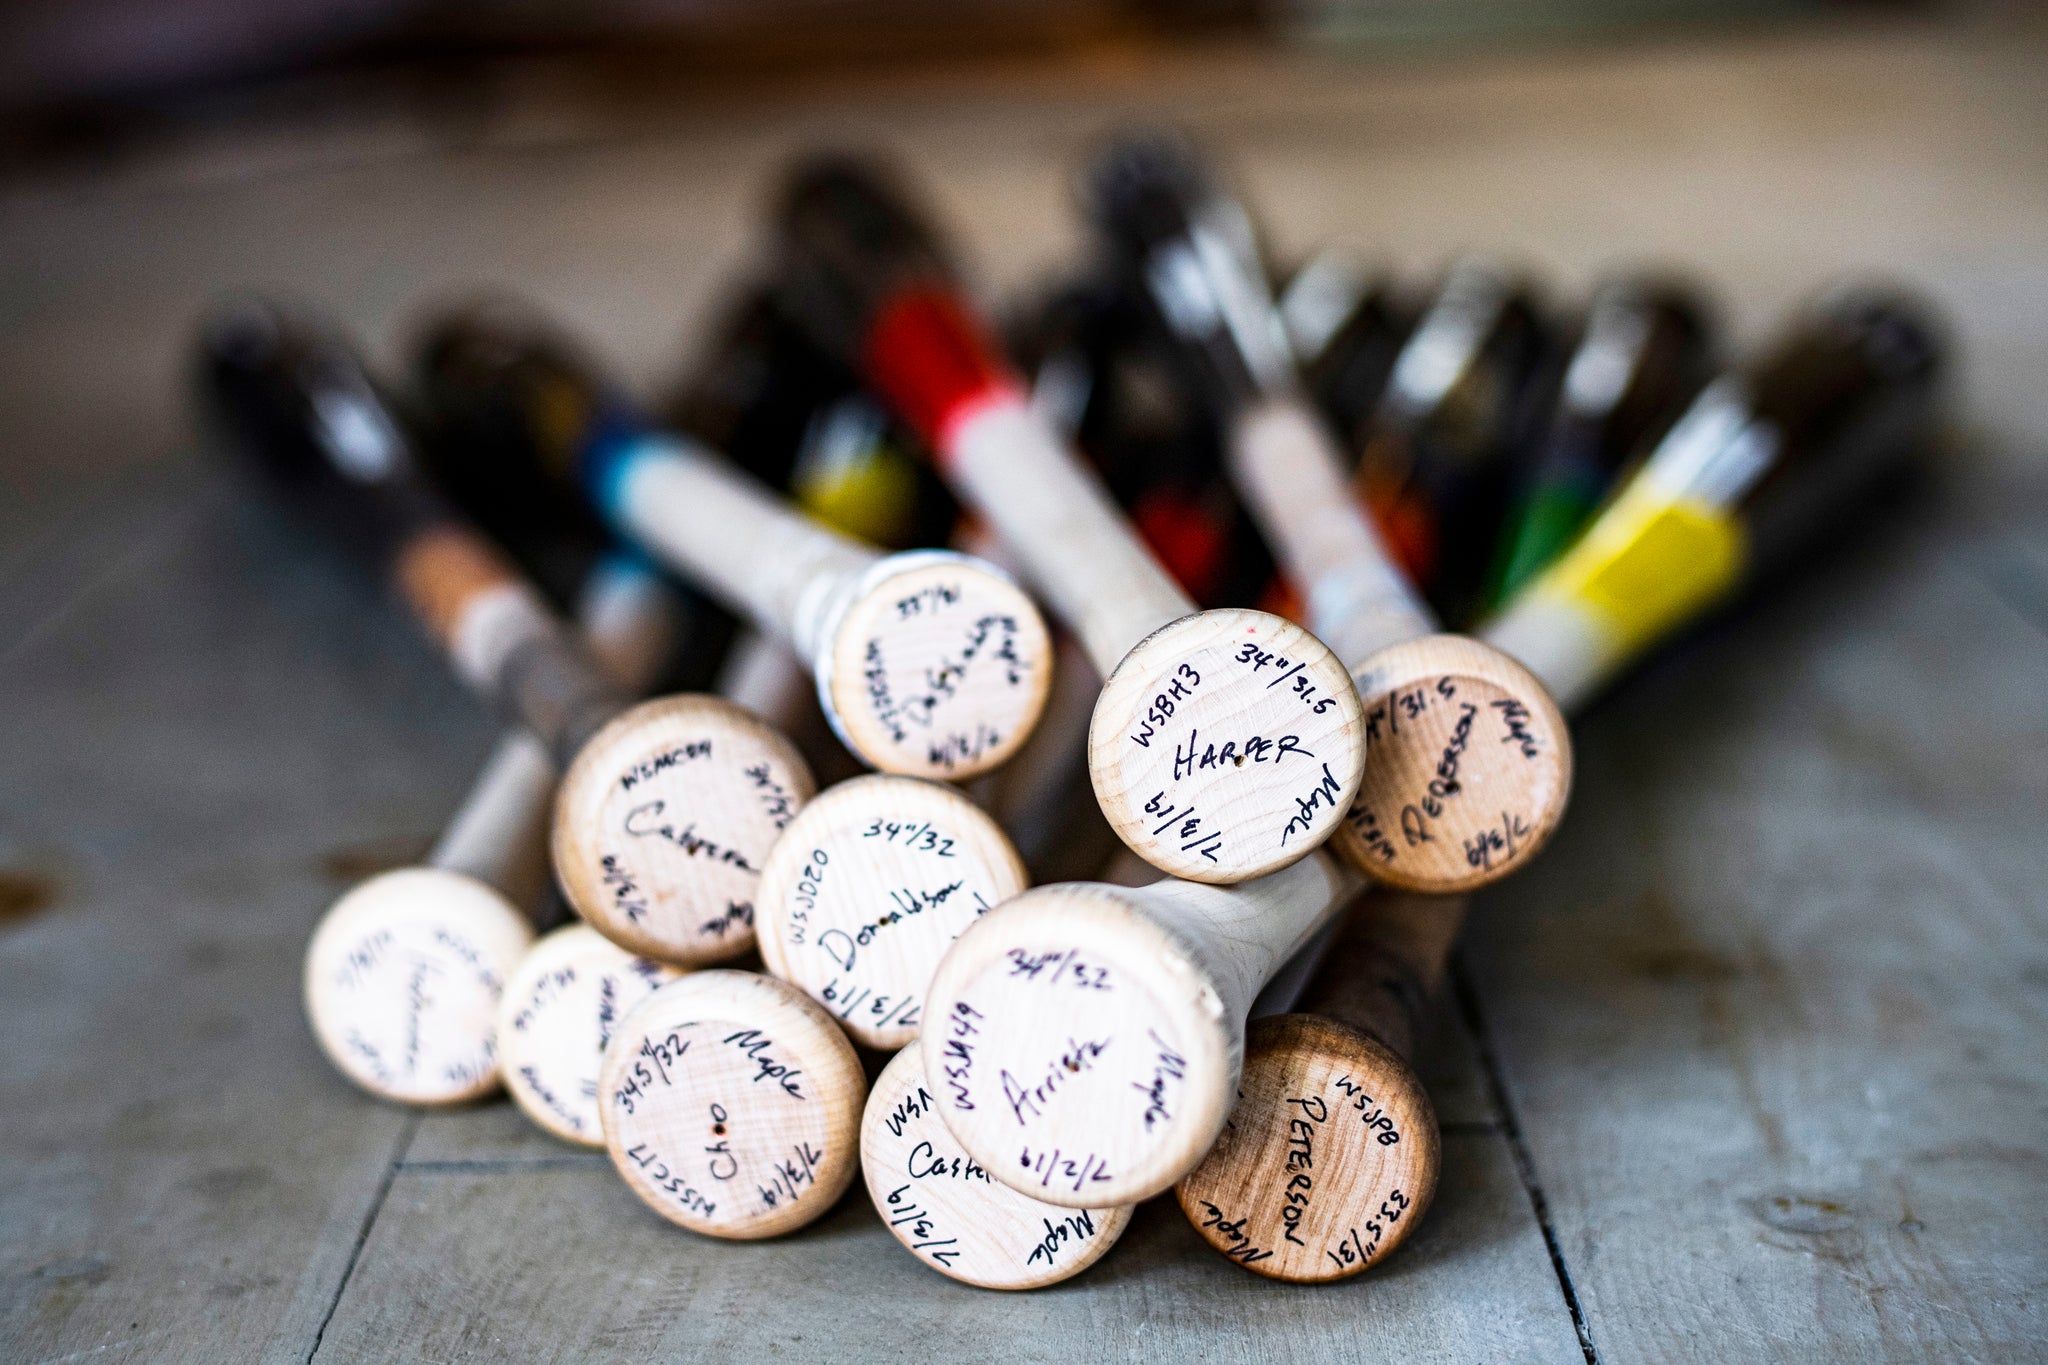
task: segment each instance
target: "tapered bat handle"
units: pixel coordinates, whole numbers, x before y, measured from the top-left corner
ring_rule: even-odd
[[[562,762],[624,702],[626,697],[601,674],[505,556],[433,492],[420,473],[405,431],[346,346],[317,328],[261,304],[227,310],[209,323],[203,345],[202,393],[237,453],[262,472],[290,503],[386,579],[446,653],[460,678],[534,732]]]
[[[427,859],[433,865],[465,873],[504,891],[516,905],[531,904],[525,887],[545,885],[545,869],[537,882],[526,876],[528,866],[545,861],[548,814],[559,772],[546,747],[529,732],[519,730],[505,735]],[[604,670],[629,694],[642,694],[653,681],[672,644],[676,593],[649,569],[627,558],[602,561],[590,573],[577,609],[585,645]]]
[[[1259,528],[1306,599],[1306,625],[1347,663],[1356,666],[1383,648],[1432,633],[1436,626],[1426,606],[1393,562],[1344,479],[1341,457],[1324,423],[1292,392],[1281,397],[1259,400],[1240,412],[1229,426],[1230,470]]]
[[[1296,1012],[1323,1015],[1373,1038],[1402,1060],[1412,1059],[1442,987],[1449,956],[1465,918],[1466,899],[1376,889],[1362,898],[1349,910],[1318,971],[1296,1004]]]
[[[647,435],[621,448],[592,478],[597,502],[625,534],[796,648],[807,659],[817,657],[822,627],[833,604],[883,555],[803,515],[747,476],[683,438]]]
[[[989,520],[1018,557],[1055,612],[1076,632],[1096,669],[1106,676],[1144,637],[1196,608],[1134,534],[1108,492],[1019,393],[1005,389],[957,419],[948,436],[946,471],[968,503]]]

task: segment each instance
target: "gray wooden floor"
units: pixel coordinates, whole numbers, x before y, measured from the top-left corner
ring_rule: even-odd
[[[1397,67],[1238,54],[820,89],[738,103],[584,91],[552,72],[518,74],[460,118],[403,97],[249,110],[116,160],[0,181],[0,1266],[0,1360],[1172,1359],[1693,1360],[2039,1357],[2048,1283],[2048,275],[2048,48],[2038,31],[1967,23]],[[1577,802],[1555,847],[1528,875],[1481,899],[1428,1067],[1445,1126],[1445,1185],[1427,1227],[1381,1272],[1320,1290],[1270,1286],[1206,1253],[1169,1207],[1149,1206],[1101,1267],[1040,1295],[998,1297],[931,1276],[900,1252],[858,1195],[805,1233],[765,1245],[715,1245],[658,1223],[595,1158],[539,1137],[502,1103],[423,1119],[358,1096],[322,1063],[298,1011],[298,958],[313,919],[352,878],[423,849],[490,745],[492,728],[399,619],[288,533],[194,447],[178,388],[189,327],[215,291],[256,284],[321,299],[389,347],[422,299],[481,282],[516,282],[600,337],[642,382],[670,375],[716,282],[741,265],[766,169],[808,137],[881,137],[924,165],[994,289],[1032,278],[1072,247],[1062,176],[1091,135],[1134,108],[1184,119],[1232,154],[1283,243],[1349,240],[1415,272],[1464,247],[1507,251],[1575,290],[1605,263],[1675,258],[1719,287],[1743,336],[1843,269],[1887,264],[1924,285],[1958,321],[1967,367],[1962,436],[1921,491],[1806,577],[1671,651],[1586,718]]]

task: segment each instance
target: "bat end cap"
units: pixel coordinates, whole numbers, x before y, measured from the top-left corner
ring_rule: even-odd
[[[1554,699],[1531,671],[1499,649],[1464,636],[1429,635],[1380,650],[1355,669],[1358,696],[1363,700],[1367,749],[1363,779],[1332,846],[1348,863],[1375,880],[1413,893],[1452,894],[1474,891],[1519,870],[1546,845],[1563,817],[1573,782],[1573,750],[1568,725]]]
[[[981,560],[949,552],[923,551],[889,556],[868,573],[828,631],[818,667],[819,697],[835,730],[852,751],[883,772],[953,781],[969,779],[1006,763],[1030,737],[1043,711],[1051,682],[1053,654],[1050,632],[1033,602],[1006,574]]]
[[[1403,1242],[1429,1209],[1442,1165],[1437,1117],[1420,1079],[1405,1061],[1366,1034],[1336,1021],[1310,1015],[1286,1015],[1256,1021],[1250,1029],[1236,1104],[1214,1149],[1175,1187],[1176,1200],[1197,1231],[1216,1251],[1261,1276],[1308,1284],[1347,1278],[1382,1260]],[[1299,1203],[1285,1198],[1289,1190],[1303,1191],[1308,1197]]]
[[[466,874],[428,865],[382,873],[350,890],[323,916],[307,948],[303,979],[305,1008],[316,1039],[339,1070],[360,1087],[385,1099],[421,1106],[455,1105],[488,1095],[500,1085],[494,1023],[503,984],[534,941],[530,923],[496,889]]]
[[[981,919],[955,945],[933,979],[920,1045],[938,1112],[961,1146],[997,1180],[1034,1200],[1090,1210],[1138,1201],[1169,1188],[1211,1145],[1228,1109],[1243,1035],[1193,951],[1163,923],[1172,911],[1145,912],[1145,891],[1074,882],[1034,889]]]
[[[1129,848],[1162,870],[1183,879],[1227,886],[1277,871],[1300,860],[1334,834],[1354,799],[1367,754],[1363,716],[1349,672],[1324,644],[1304,628],[1270,613],[1234,608],[1195,613],[1166,625],[1139,643],[1113,670],[1096,704],[1090,731],[1090,774],[1106,819]]]

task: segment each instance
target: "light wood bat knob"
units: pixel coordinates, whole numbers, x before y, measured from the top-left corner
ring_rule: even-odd
[[[384,873],[352,889],[326,913],[308,945],[303,976],[305,1007],[316,1038],[334,1065],[363,1090],[416,1106],[460,1103],[490,1093],[500,1082],[493,1027],[503,986],[534,939],[529,923],[495,889],[467,875],[431,866]]]
[[[861,1044],[886,1051],[914,1041],[923,1021],[927,988],[941,958],[964,929],[989,910],[1022,892],[1029,885],[1023,862],[997,823],[954,788],[913,778],[875,775],[846,781],[820,794],[797,815],[767,858],[756,904],[759,945],[770,971],[804,989]]]
[[[885,772],[962,781],[1001,765],[1028,739],[1045,705],[1054,664],[1050,634],[1035,605],[1016,584],[987,563],[949,552],[927,551],[889,556],[865,576],[819,652],[817,674],[827,716],[851,750]]]
[[[1139,909],[1147,891],[1073,882],[1027,891],[965,932],[934,976],[920,1047],[941,1117],[963,1147],[1004,1184],[1049,1204],[1090,1209],[1136,1202],[1164,1190],[1196,1163],[1213,1141],[1229,1108],[1243,1032],[1211,984],[1211,965],[1162,922]]]
[[[1291,1282],[1325,1282],[1354,1275],[1390,1255],[1422,1219],[1436,1191],[1441,1162],[1438,1126],[1432,1105],[1413,1070],[1385,1046],[1347,1025],[1309,1014],[1256,1020],[1249,1030],[1238,1102],[1209,1156],[1177,1184],[1175,1194],[1191,1223],[1217,1251],[1260,1275]]]
[[[603,1137],[597,1100],[599,1071],[606,1042],[624,1017],[649,994],[678,977],[677,970],[619,948],[587,925],[571,924],[551,932],[534,945],[512,973],[500,1001],[496,1029],[500,1068],[508,1094],[538,1127],[565,1141],[588,1147],[603,1147]]]
[[[1281,617],[1245,609],[1224,609],[1184,617],[1147,636],[1115,667],[1097,702],[1090,727],[1089,762],[1094,788],[1107,821],[1128,846],[1162,871],[1190,880],[1226,885],[1273,872],[1303,858],[1334,833],[1353,801],[1366,755],[1365,722],[1349,672],[1315,636]]]
[[[1012,1290],[1038,1288],[1078,1275],[1106,1254],[1129,1224],[1132,1206],[1075,1210],[1038,1201],[997,1182],[961,1148],[938,1116],[918,1048],[906,1048],[890,1061],[871,1090],[861,1125],[862,1170],[874,1206],[889,1229],[915,1257],[939,1273],[978,1287]]]
[[[1357,670],[1357,691],[1364,703],[1367,754],[1359,793],[1331,844],[1334,850],[1373,879],[1406,890],[1443,894],[1473,890],[1518,870],[1550,840],[1567,806],[1573,775],[1572,744],[1563,714],[1536,676],[1500,650],[1461,636],[1433,635],[1392,646],[1373,655]]]
[[[814,781],[800,754],[785,737],[743,709],[719,698],[691,695],[657,699],[629,709],[600,730],[571,763],[557,798],[551,845],[557,877],[566,898],[588,924],[629,952],[684,967],[727,961],[754,945],[754,899],[761,869],[779,834],[813,793]]]
[[[623,1021],[605,1050],[598,1087],[606,1151],[634,1193],[660,1216],[694,1231],[726,1239],[753,1240],[789,1231],[820,1217],[844,1192],[855,1174],[865,1080],[858,1058],[837,1024],[797,988],[774,978],[726,969],[689,974],[653,993]]]

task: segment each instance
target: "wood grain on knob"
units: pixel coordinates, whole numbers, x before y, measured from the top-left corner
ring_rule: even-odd
[[[871,1090],[862,1122],[861,1153],[864,1177],[875,1208],[895,1236],[918,1259],[941,1274],[979,1287],[1015,1290],[1037,1288],[1072,1277],[1091,1266],[1111,1249],[1131,1220],[1131,1205],[1076,1210],[1035,1200],[999,1182],[961,1148],[938,1116],[918,1048],[905,1048],[890,1061]]]
[[[500,1068],[508,1094],[538,1127],[566,1141],[594,1148],[604,1145],[598,1103],[598,1075],[606,1043],[622,1019],[650,993],[678,977],[677,970],[619,948],[587,925],[571,924],[550,933],[533,946],[511,974],[500,1001],[496,1029]]]
[[[1035,606],[1015,583],[984,562],[942,551],[890,555],[862,577],[844,611],[829,625],[817,655],[817,678],[828,716],[850,749],[886,772],[961,780],[1001,765],[1028,739],[1044,707],[1053,669],[1051,637]]]
[[[759,945],[770,971],[804,989],[865,1046],[897,1049],[915,1040],[924,1017],[926,990],[939,961],[960,933],[979,916],[1023,891],[1028,884],[1022,861],[997,824],[952,787],[913,778],[875,775],[844,782],[817,796],[791,823],[764,863],[756,905]]]
[[[1105,816],[1119,837],[1154,866],[1188,880],[1228,884],[1271,873],[1300,859],[1333,834],[1352,802],[1367,755],[1365,721],[1349,673],[1316,637],[1280,617],[1241,608],[1185,616],[1147,636],[1114,668],[1097,702],[1090,730],[1090,775]]]
[[[1389,1254],[1421,1219],[1435,1191],[1440,1164],[1437,1120],[1426,1093],[1406,1062],[1368,1035],[1332,1020],[1310,1015],[1286,1015],[1257,1021],[1250,1027],[1238,1106],[1208,1157],[1176,1186],[1176,1195],[1191,1224],[1218,1251],[1263,1276],[1297,1282],[1337,1279],[1356,1273]]]
[[[458,872],[424,866],[383,874],[351,890],[325,914],[308,947],[302,975],[306,1010],[319,1044],[343,1074],[370,1093],[412,1104],[451,1104],[485,1096],[500,1083],[493,1029],[503,985],[533,940],[527,921],[492,887]]]
[[[566,897],[586,922],[628,951],[683,967],[726,961],[752,946],[755,891],[769,849],[814,790],[809,770],[788,740],[746,711],[722,699],[687,694],[643,703],[615,718],[585,745],[566,774],[557,800],[552,845],[557,876]]]
[[[697,1232],[740,1241],[768,1237],[803,1226],[829,1209],[855,1176],[865,1081],[857,1055],[836,1023],[799,990],[774,978],[725,969],[691,973],[651,994],[621,1023],[605,1050],[598,1096],[607,1152],[634,1194],[662,1217]]]
[[[1521,867],[1549,841],[1564,813],[1572,784],[1572,748],[1564,716],[1536,675],[1491,645],[1459,636],[1431,635],[1381,649],[1360,666],[1356,685],[1365,707],[1367,754],[1359,794],[1332,845],[1356,868],[1393,887],[1443,894],[1477,889]]]

